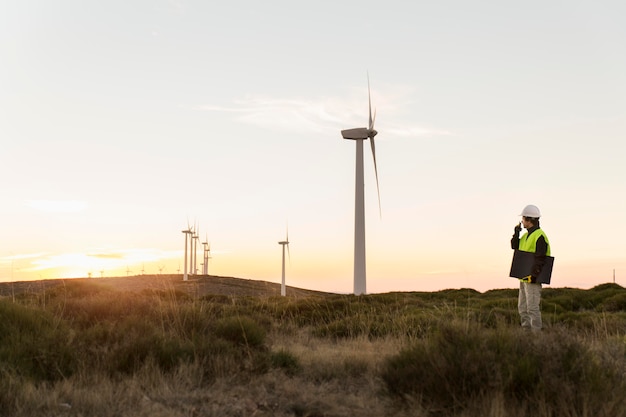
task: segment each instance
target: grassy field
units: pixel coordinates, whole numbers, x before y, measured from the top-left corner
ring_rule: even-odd
[[[545,329],[539,334],[521,331],[518,323],[516,290],[495,290],[482,293],[467,289],[432,292],[390,293],[361,296],[330,294],[289,288],[287,297],[277,296],[277,284],[216,277],[184,283],[177,277],[155,277],[145,278],[61,280],[45,283],[1,284],[0,297],[0,416],[346,416],[617,417],[626,416],[626,289],[611,283],[590,289],[544,288],[542,306]]]

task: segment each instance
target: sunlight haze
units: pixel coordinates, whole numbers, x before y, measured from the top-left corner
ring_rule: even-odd
[[[290,246],[286,269],[286,285],[332,292],[352,292],[353,280],[355,141],[341,139],[341,130],[368,125],[368,74],[376,129],[376,152],[382,215],[379,210],[370,144],[365,143],[365,201],[368,292],[517,288],[518,282],[508,276],[511,259],[510,239],[524,205],[538,205],[555,260],[551,286],[587,288],[613,280],[626,286],[626,163],[626,53],[625,3],[617,1],[444,2],[268,1],[213,2],[178,0],[92,2],[27,0],[4,3],[0,19],[0,176],[3,182],[0,209],[0,281],[182,273],[186,227],[197,227],[200,242],[210,242],[209,274],[281,282],[281,245],[288,229]]]

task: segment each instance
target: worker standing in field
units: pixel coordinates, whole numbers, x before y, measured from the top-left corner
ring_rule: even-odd
[[[511,247],[518,250],[535,254],[534,261],[531,271],[531,275],[520,279],[520,286],[518,300],[518,309],[522,328],[537,331],[542,330],[542,321],[540,308],[540,304],[542,284],[538,282],[538,278],[546,261],[546,256],[550,256],[550,246],[548,238],[544,231],[540,229],[539,219],[541,216],[539,208],[534,205],[527,205],[521,213],[522,221],[515,226],[514,232],[511,242]],[[520,238],[520,234],[522,227],[527,230]]]

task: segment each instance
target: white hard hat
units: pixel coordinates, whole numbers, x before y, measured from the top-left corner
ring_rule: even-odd
[[[535,218],[539,218],[542,216],[538,207],[534,205],[527,205],[523,210],[521,214],[519,215],[526,217]]]

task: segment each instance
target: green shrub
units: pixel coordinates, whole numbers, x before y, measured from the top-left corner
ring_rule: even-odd
[[[154,347],[160,342],[156,336],[152,335],[144,335],[138,338],[134,338],[116,349],[111,356],[111,370],[114,372],[119,372],[127,374],[133,374],[144,366],[148,358],[152,357],[154,351]]]
[[[346,318],[337,320],[326,325],[317,326],[312,333],[318,337],[326,337],[334,339],[341,339],[354,338],[366,332],[364,327],[364,323],[360,322],[355,318]]]
[[[602,311],[613,312],[621,311],[626,312],[626,291],[616,294],[605,299],[599,304],[598,309]]]
[[[508,327],[519,322],[519,318],[516,305],[515,308],[509,306],[509,308],[497,307],[493,307],[487,310],[488,309],[481,310],[476,320],[484,326],[490,328]]]
[[[261,347],[265,344],[266,330],[258,324],[255,320],[245,316],[233,316],[220,319],[215,326],[215,334],[219,337],[240,346],[255,348]]]
[[[625,386],[622,376],[625,366],[623,357],[619,368],[604,365],[601,357],[595,355],[577,339],[564,332],[538,334],[517,330],[497,331],[485,329],[464,329],[455,325],[442,325],[440,329],[429,338],[419,340],[412,346],[387,359],[381,374],[389,393],[398,398],[420,398],[425,407],[453,412],[462,409],[465,405],[483,399],[503,397],[509,406],[516,407],[526,404],[536,408],[542,405],[552,410],[552,415],[584,415],[586,410],[601,410],[608,404],[624,406],[624,397],[621,393]],[[568,410],[565,414],[561,414],[563,407]]]
[[[49,312],[19,305],[0,299],[0,371],[9,371],[25,377],[40,380],[54,381],[72,375],[76,369],[76,363],[71,343],[72,336],[68,328],[62,323],[56,320]]]
[[[349,316],[324,325],[317,326],[312,329],[312,334],[317,337],[324,338],[329,338],[334,340],[343,339],[350,339],[357,338],[364,335],[370,340],[384,338],[388,336],[411,336],[422,331],[422,327],[418,322],[414,327],[406,318],[394,316],[380,315],[374,313],[369,315]]]
[[[294,355],[289,352],[282,349],[276,352],[272,352],[271,357],[271,364],[273,368],[282,369],[287,375],[292,376],[300,372],[301,370],[301,366],[298,359]]]
[[[604,284],[600,284],[590,289],[589,292],[593,292],[612,291],[623,291],[626,289],[625,288],[617,284],[613,283],[606,283]]]
[[[593,305],[589,303],[582,290],[567,288],[555,289],[547,288],[542,291],[542,303],[548,303],[559,306],[565,311],[578,311],[590,309],[593,309]]]

